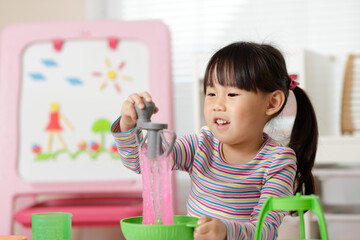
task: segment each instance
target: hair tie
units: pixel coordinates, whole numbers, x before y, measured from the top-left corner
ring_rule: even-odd
[[[297,75],[295,74],[291,74],[293,75],[289,75],[290,81],[289,89],[292,90],[294,90],[296,86],[300,85],[299,84],[299,82],[295,81],[297,79]]]

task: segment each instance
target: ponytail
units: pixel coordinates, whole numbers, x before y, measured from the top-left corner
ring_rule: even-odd
[[[318,138],[318,127],[315,112],[308,96],[301,88],[295,87],[293,91],[296,98],[297,106],[297,111],[288,146],[295,151],[297,159],[297,171],[295,176],[294,193],[298,192],[304,195],[313,194],[315,190],[314,179],[311,171],[314,165],[317,148]]]

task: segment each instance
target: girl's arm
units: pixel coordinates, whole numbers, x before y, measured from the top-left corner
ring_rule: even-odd
[[[64,115],[59,114],[59,116],[71,131],[72,129],[73,131],[73,127]]]
[[[268,173],[264,183],[261,189],[261,193],[258,204],[253,210],[250,221],[246,222],[242,222],[226,220],[221,220],[227,228],[226,239],[231,240],[253,240],[255,235],[255,231],[259,214],[264,203],[270,196],[277,197],[289,196],[293,195],[293,184],[296,171],[296,160],[293,151],[289,152],[288,149],[280,153],[268,170]],[[262,230],[262,240],[272,240],[277,238],[278,234],[278,229],[284,217],[288,212],[285,211],[272,211],[267,214]],[[218,229],[212,229],[213,232],[219,232],[223,227],[219,227]],[[213,226],[221,226],[221,224],[213,224]],[[216,238],[208,238],[211,239],[218,239]]]
[[[197,148],[199,144],[199,136],[195,134],[190,134],[192,135],[186,135],[178,138],[175,143],[172,157],[173,161],[172,164],[172,170],[177,170],[186,171],[190,173],[191,173],[192,168]]]
[[[135,127],[125,132],[120,132],[120,124],[121,117],[115,121],[111,127],[111,131],[116,143],[117,149],[121,160],[126,167],[133,171],[137,173],[141,173],[140,169],[139,156],[139,151],[135,136],[136,132]],[[190,172],[195,155],[196,150],[198,145],[198,136],[194,134],[188,135],[177,138],[174,145],[174,149],[172,151],[172,170],[180,170]],[[140,141],[143,137],[140,132]]]
[[[296,164],[295,155],[286,148],[282,153],[279,153],[278,157],[273,162],[273,163],[269,169],[264,185],[262,186],[261,193],[258,205],[254,209],[250,221],[246,223],[241,223],[230,221],[224,221],[227,226],[228,232],[227,240],[244,239],[252,239],[254,238],[256,226],[259,214],[264,203],[270,196],[276,197],[293,196],[293,186],[296,170]],[[263,227],[261,239],[272,240],[277,238],[278,233],[278,229],[284,217],[287,213],[286,211],[272,211],[267,214]]]
[[[148,102],[152,101],[151,95],[146,92],[141,93],[133,93],[123,102],[121,110],[121,116],[115,121],[111,127],[111,132],[115,140],[120,158],[125,166],[130,169],[136,172],[136,173],[140,173],[139,156],[138,146],[137,145],[135,135],[135,129],[138,117],[135,108],[136,104],[140,110],[144,108],[143,98]],[[155,106],[154,114],[158,112],[158,108]],[[140,133],[139,139],[142,140],[142,136]]]
[[[140,174],[139,154],[138,147],[135,136],[135,127],[125,132],[120,132],[120,125],[119,125],[121,117],[119,117],[113,124],[111,127],[111,132],[115,140],[115,141],[120,158],[125,167],[139,174]],[[142,139],[142,135],[140,135],[140,139]]]

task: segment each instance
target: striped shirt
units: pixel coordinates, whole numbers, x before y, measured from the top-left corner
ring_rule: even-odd
[[[264,143],[255,157],[247,163],[238,165],[227,163],[221,153],[221,143],[207,127],[203,127],[199,134],[186,135],[178,138],[175,143],[173,153],[172,169],[186,171],[190,174],[191,182],[191,189],[187,205],[188,215],[200,217],[202,215],[218,218],[226,224],[228,240],[247,239],[253,239],[257,221],[262,205],[269,196],[279,197],[284,196],[291,196],[296,170],[296,156],[293,150],[284,146],[264,133]],[[120,157],[126,167],[140,174],[138,147],[135,138],[135,128],[127,132],[119,133],[118,120],[112,125],[112,133],[115,139]],[[282,211],[274,211],[267,214],[262,232],[262,239],[277,239],[278,228],[286,212]]]

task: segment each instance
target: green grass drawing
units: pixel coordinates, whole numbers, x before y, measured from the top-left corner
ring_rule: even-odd
[[[105,119],[100,119],[96,121],[95,122],[92,127],[92,132],[100,134],[100,143],[99,148],[94,151],[95,150],[85,149],[79,149],[74,152],[72,152],[67,149],[61,149],[54,152],[48,153],[46,153],[38,152],[34,160],[37,161],[43,161],[51,159],[56,159],[58,155],[63,154],[67,154],[71,159],[75,159],[81,154],[88,154],[91,159],[96,160],[96,159],[101,153],[105,153],[109,154],[112,159],[119,159],[119,155],[115,152],[109,149],[105,149],[105,135],[109,133],[110,133],[110,129],[111,125],[109,121]]]

